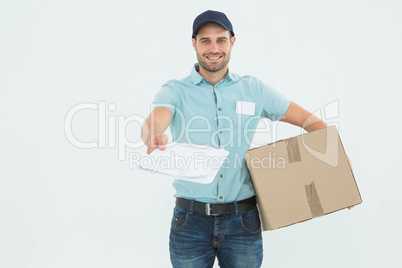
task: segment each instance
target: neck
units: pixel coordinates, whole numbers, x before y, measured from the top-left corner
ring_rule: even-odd
[[[225,76],[228,70],[228,66],[226,66],[222,69],[216,72],[212,72],[208,71],[205,69],[200,65],[199,66],[199,74],[206,79],[211,82],[215,84],[222,80]]]

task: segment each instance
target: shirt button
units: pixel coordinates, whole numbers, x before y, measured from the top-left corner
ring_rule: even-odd
[[[217,86],[214,87],[217,88]]]
[[[221,108],[218,108],[218,111],[221,111]]]
[[[218,132],[221,134],[222,134],[222,131]]]
[[[221,173],[220,177],[222,178],[223,176]]]
[[[221,197],[220,195],[219,199],[223,199],[222,195]]]

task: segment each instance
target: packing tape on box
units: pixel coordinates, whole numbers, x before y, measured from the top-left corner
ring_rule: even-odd
[[[316,217],[324,215],[324,212],[318,195],[314,182],[310,183],[312,184],[305,185],[305,188],[308,201],[310,208],[311,213],[313,218]]]
[[[312,217],[316,217],[324,215],[324,213],[314,182],[310,183],[312,184],[305,185],[305,187],[307,198],[309,205]],[[286,140],[286,146],[288,162],[291,163],[297,162],[301,161],[301,158],[297,137],[293,137]]]
[[[301,159],[298,142],[296,137],[294,137],[286,140],[286,146],[288,161],[290,163],[301,161]]]

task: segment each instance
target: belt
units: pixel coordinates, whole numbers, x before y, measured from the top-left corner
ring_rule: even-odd
[[[231,203],[226,203],[222,204],[216,203],[206,203],[195,201],[194,202],[193,210],[205,214],[214,216],[222,214],[232,214],[236,213],[235,202]],[[243,200],[237,201],[238,209],[239,213],[243,213],[252,210],[256,205],[256,200],[254,195],[253,197]],[[183,198],[176,198],[176,205],[177,205],[185,209],[190,210],[191,208],[191,204],[192,200],[190,200]]]

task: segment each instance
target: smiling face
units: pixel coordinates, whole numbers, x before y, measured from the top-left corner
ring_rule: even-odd
[[[201,27],[196,36],[193,40],[193,46],[196,52],[198,61],[200,66],[200,71],[214,72],[223,71],[226,73],[228,63],[230,59],[231,52],[231,48],[235,41],[235,37],[231,37],[230,32],[225,29],[221,26],[217,24],[213,23],[207,23]]]

